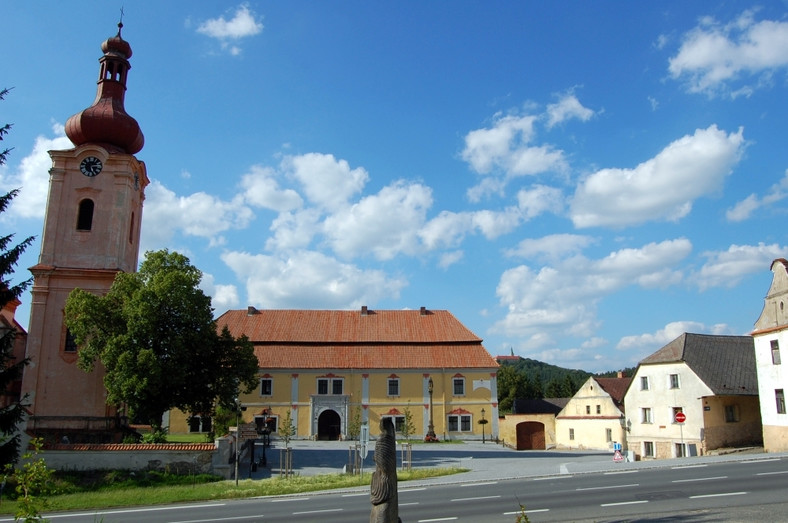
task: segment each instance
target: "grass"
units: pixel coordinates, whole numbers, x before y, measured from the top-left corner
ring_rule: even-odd
[[[235,480],[219,480],[214,476],[203,475],[195,476],[181,476],[152,472],[136,474],[122,471],[104,471],[91,474],[57,474],[56,489],[60,494],[49,496],[45,512],[73,510],[95,510],[113,507],[127,507],[143,504],[148,505],[244,498],[262,496],[271,496],[367,486],[371,479],[371,472],[361,477],[355,475],[333,474],[310,476],[295,476],[288,479],[273,478],[262,480],[241,480],[236,487]],[[469,469],[451,467],[447,468],[425,468],[398,472],[398,481],[410,481],[465,472]],[[6,501],[0,504],[0,513],[13,514],[16,508],[16,501]]]

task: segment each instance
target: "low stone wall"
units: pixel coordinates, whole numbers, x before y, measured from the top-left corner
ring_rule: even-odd
[[[201,473],[216,474],[230,480],[234,469],[233,465],[234,437],[219,438],[213,443],[179,444],[175,443],[159,444],[59,444],[42,451],[38,456],[44,459],[48,467],[57,470],[151,470],[164,471],[177,474],[197,474]]]

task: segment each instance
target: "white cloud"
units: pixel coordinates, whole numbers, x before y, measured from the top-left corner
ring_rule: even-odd
[[[595,114],[593,110],[587,108],[582,105],[575,95],[570,92],[563,95],[558,102],[547,106],[547,129],[551,128],[569,119],[575,118],[585,122],[592,118]]]
[[[65,135],[64,128],[61,124],[53,124],[54,139],[38,135],[30,154],[23,158],[15,172],[9,174],[6,170],[0,171],[0,188],[4,193],[14,189],[20,189],[18,194],[11,203],[5,215],[20,218],[28,218],[43,219],[47,203],[49,184],[49,170],[53,164],[47,151],[52,150],[65,150],[73,148],[73,145]]]
[[[580,253],[584,248],[594,243],[595,240],[589,236],[570,234],[555,234],[536,239],[524,239],[515,248],[506,250],[506,255],[514,257],[521,257],[527,259],[545,259],[552,262],[556,262],[565,257]]]
[[[361,192],[369,178],[367,171],[362,168],[351,169],[347,161],[343,160],[336,160],[332,154],[309,153],[298,156],[288,156],[283,159],[281,166],[285,173],[300,183],[308,200],[325,210],[335,211],[348,205],[350,198]]]
[[[231,18],[227,19],[223,16],[216,18],[207,20],[198,26],[197,32],[218,40],[221,44],[222,48],[234,55],[240,54],[241,50],[238,45],[230,44],[230,41],[235,41],[258,34],[263,30],[263,25],[257,18],[256,14],[251,10],[247,4],[242,4],[236,8]]]
[[[277,181],[275,171],[269,167],[253,166],[248,173],[242,176],[241,183],[244,200],[251,205],[265,208],[281,212],[301,208],[303,201],[297,192],[291,189],[281,190]]]
[[[553,265],[534,270],[524,264],[508,270],[501,275],[496,292],[502,305],[508,308],[507,316],[493,327],[493,332],[526,338],[525,348],[537,348],[536,342],[548,347],[556,338],[569,334],[586,337],[591,335],[598,322],[596,315],[596,304],[605,296],[633,284],[643,287],[652,287],[658,282],[665,286],[681,281],[681,272],[672,269],[691,252],[692,246],[688,239],[681,238],[657,243],[651,243],[637,249],[629,248],[613,252],[605,258],[594,260],[579,255],[561,260]]]
[[[216,313],[220,314],[229,309],[233,309],[238,307],[240,303],[236,286],[234,285],[226,285],[216,284],[213,275],[204,273],[200,285],[200,289],[207,295],[212,297],[211,304]]]
[[[448,248],[453,248],[458,246],[468,234],[480,232],[489,240],[512,231],[521,223],[523,215],[519,208],[510,207],[500,211],[485,210],[460,212],[442,211],[438,215],[427,222],[418,233],[424,245],[430,250],[443,247]]]
[[[306,248],[311,242],[313,238],[321,229],[320,219],[322,214],[316,209],[310,208],[294,212],[288,212],[280,213],[273,221],[270,229],[274,232],[274,236],[266,241],[266,249],[273,251],[280,250],[290,250]]]
[[[400,181],[383,188],[376,194],[362,198],[358,203],[344,208],[325,219],[323,231],[334,252],[345,258],[363,255],[370,253],[379,260],[388,260],[400,254],[414,255],[419,251],[418,231],[425,221],[426,211],[432,206],[432,194],[429,188],[420,184],[410,184]]]
[[[463,259],[465,253],[461,250],[457,250],[442,254],[438,263],[438,266],[443,269],[447,269],[447,268]]]
[[[242,229],[248,226],[254,216],[251,210],[243,204],[242,199],[238,197],[231,201],[224,201],[203,192],[194,193],[188,196],[178,196],[155,179],[146,189],[146,199],[143,215],[142,238],[141,243],[159,248],[168,245],[170,239],[179,231],[186,235],[209,238],[214,245],[224,243],[220,233],[232,229]]]
[[[556,188],[540,185],[535,185],[531,188],[518,191],[517,198],[519,207],[525,219],[532,219],[546,212],[550,212],[556,214],[563,212],[564,208],[564,196],[561,190]]]
[[[669,323],[663,328],[653,333],[642,334],[622,337],[616,346],[617,350],[627,350],[643,348],[649,349],[653,353],[685,332],[702,333],[706,333],[707,329],[705,325],[701,323],[692,321],[679,321]]]
[[[694,275],[693,281],[703,290],[713,287],[734,287],[747,275],[761,273],[768,267],[774,259],[788,257],[788,246],[781,246],[777,244],[766,245],[762,242],[757,245],[731,245],[727,251],[710,251],[702,254],[707,260],[698,273]]]
[[[397,299],[402,288],[407,284],[405,280],[387,277],[383,271],[362,269],[354,265],[342,263],[321,253],[312,251],[300,251],[288,257],[257,255],[240,252],[227,252],[222,255],[222,260],[246,285],[248,304],[266,308],[301,308],[354,309],[366,304],[375,303],[384,299]]]
[[[743,130],[728,134],[713,125],[705,129],[700,129],[671,143],[653,158],[641,163],[633,169],[608,168],[595,172],[579,183],[571,204],[571,217],[576,227],[608,226],[615,227],[635,225],[654,220],[676,221],[688,214],[695,199],[719,192],[726,178],[740,159],[744,145]]]
[[[468,197],[473,201],[477,201],[487,194],[500,193],[509,179],[519,176],[534,175],[550,172],[564,173],[568,167],[563,151],[550,144],[532,144],[536,134],[534,126],[539,117],[534,115],[503,115],[499,114],[494,115],[492,127],[470,131],[465,137],[465,146],[461,155],[474,171],[484,176],[478,185],[468,190]]]
[[[687,33],[677,54],[669,60],[669,72],[673,78],[686,80],[688,92],[714,94],[725,92],[733,96],[750,93],[756,88],[769,82],[769,75],[774,71],[788,66],[788,22],[767,20],[755,22],[752,11],[747,11],[731,23],[723,25],[711,18],[704,18],[697,27]],[[743,83],[732,89],[731,85],[742,78],[755,84]]]
[[[726,212],[726,217],[729,221],[736,222],[743,221],[749,218],[753,212],[762,207],[767,207],[785,198],[788,194],[788,168],[783,178],[777,183],[771,186],[767,193],[764,197],[760,198],[755,194],[751,194],[743,200],[736,203],[734,207],[730,209]]]

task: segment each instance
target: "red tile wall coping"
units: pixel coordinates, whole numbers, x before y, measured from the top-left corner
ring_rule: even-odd
[[[160,451],[216,451],[216,445],[212,443],[176,443],[154,444],[124,444],[57,444],[50,447],[49,450],[78,451],[129,451],[140,452],[149,451],[153,452]]]

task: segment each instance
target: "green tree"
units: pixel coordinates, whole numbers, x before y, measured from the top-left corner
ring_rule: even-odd
[[[285,445],[285,448],[288,448],[290,441],[295,434],[295,428],[292,421],[291,412],[288,408],[284,420],[280,424],[278,432],[279,435],[282,439]]]
[[[48,521],[40,513],[46,508],[47,500],[44,496],[50,493],[53,488],[53,470],[48,469],[43,458],[35,459],[39,452],[43,443],[41,439],[32,439],[31,444],[33,450],[25,453],[22,458],[26,461],[22,467],[14,469],[12,465],[6,465],[6,471],[16,485],[15,490],[17,494],[17,508],[15,512],[15,521],[23,520],[27,523]]]
[[[256,387],[258,366],[253,347],[246,337],[234,338],[226,327],[218,334],[209,298],[198,287],[202,274],[184,255],[166,250],[148,252],[137,273],[119,273],[106,296],[97,296],[80,289],[74,289],[66,300],[65,323],[80,348],[78,364],[83,370],[92,371],[98,361],[107,369],[104,381],[108,394],[107,401],[111,404],[126,409],[130,417],[150,424],[155,431],[160,430],[163,413],[175,407],[187,413],[214,416],[217,406],[231,407],[239,392],[248,393]]]
[[[31,235],[13,246],[14,234],[0,235],[0,309],[20,297],[32,282],[32,277],[14,285],[12,281],[13,273],[21,255],[34,239]],[[24,417],[25,398],[16,398],[0,409],[0,466],[15,463],[19,457],[20,437],[17,427]],[[0,322],[0,393],[5,393],[11,384],[20,379],[24,368],[30,361],[26,358],[17,361],[14,355],[14,344],[16,333],[14,326]],[[13,199],[19,193],[17,189],[0,196],[0,215],[4,212]],[[5,147],[0,153],[0,165],[4,165],[11,150]],[[13,125],[5,124],[0,127],[0,142],[7,134]],[[9,89],[1,89],[0,100],[3,100],[8,93]]]
[[[359,436],[362,423],[361,416],[361,407],[355,407],[352,412],[347,426],[348,436],[349,439],[354,440],[358,438]]]
[[[410,443],[410,437],[415,434],[416,430],[413,420],[413,416],[410,407],[410,401],[403,411],[404,422],[402,426],[401,434],[405,438],[406,442]]]

